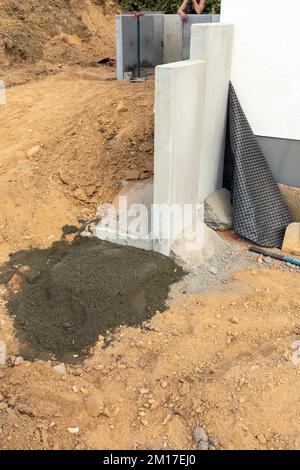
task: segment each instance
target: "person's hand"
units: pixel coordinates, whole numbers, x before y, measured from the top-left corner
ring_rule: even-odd
[[[178,13],[182,20],[182,21],[186,21],[188,18],[186,14],[182,11],[179,11]]]

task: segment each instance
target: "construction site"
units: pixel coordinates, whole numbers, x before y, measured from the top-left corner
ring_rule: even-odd
[[[0,446],[0,450],[215,450],[300,450],[300,441],[300,209],[300,83],[299,34],[300,6],[297,0],[286,0],[290,20],[284,28],[285,44],[278,43],[279,0],[261,0],[260,11],[255,13],[242,0],[221,0],[221,11],[182,16],[160,12],[126,12],[112,0],[0,0]]]

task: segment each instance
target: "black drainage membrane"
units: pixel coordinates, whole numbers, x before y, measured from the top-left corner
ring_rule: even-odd
[[[234,230],[239,234],[255,243],[264,246],[281,248],[286,228],[292,220],[287,204],[276,182],[249,124],[241,106],[232,84],[230,84],[229,97],[224,176],[224,187],[231,191],[233,206],[233,220]]]

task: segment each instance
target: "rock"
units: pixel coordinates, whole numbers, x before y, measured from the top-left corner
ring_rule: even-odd
[[[21,289],[23,285],[23,281],[22,277],[18,274],[17,273],[13,275],[8,283],[8,289],[14,293],[16,293],[21,290]]]
[[[267,264],[271,264],[273,260],[272,259],[271,257],[264,257],[264,262]]]
[[[263,445],[264,445],[268,442],[267,441],[266,437],[262,434],[258,434],[256,437],[259,443]]]
[[[19,356],[20,357],[16,357],[16,359],[14,361],[14,366],[16,366],[16,367],[22,364],[24,361],[23,357]]]
[[[104,409],[104,405],[103,401],[101,397],[97,395],[93,395],[89,397],[86,402],[86,406],[87,410],[92,417],[97,417],[103,413]]]
[[[208,450],[209,448],[209,440],[207,435],[203,429],[202,427],[198,426],[194,429],[193,434],[194,440],[197,446],[197,449],[200,450]]]
[[[125,105],[123,101],[121,101],[118,105],[116,109],[117,112],[120,113],[126,112],[128,111],[128,107]]]
[[[64,375],[65,373],[66,375],[66,368],[64,363],[61,363],[53,367],[54,370],[59,373]]]
[[[86,193],[84,189],[82,188],[77,188],[74,192],[73,194],[75,198],[81,201],[86,201],[88,198]]]
[[[93,185],[86,187],[85,190],[86,194],[88,197],[92,197],[97,191],[97,186]]]
[[[141,388],[139,391],[139,392],[141,395],[145,395],[149,393],[149,389],[145,388]]]
[[[27,152],[27,157],[29,157],[29,158],[37,154],[40,150],[40,145],[37,145],[33,147]]]
[[[105,407],[102,413],[105,416],[109,418],[116,417],[120,412],[120,408],[117,406],[112,405],[110,406]]]
[[[215,275],[218,274],[218,269],[216,268],[217,267],[211,266],[210,265],[209,270],[210,273]]]
[[[259,255],[257,259],[257,264],[262,265],[264,263],[264,259],[262,255]]]
[[[289,225],[286,230],[282,247],[282,251],[296,255],[300,255],[300,223],[298,223],[294,222]]]
[[[76,434],[79,433],[80,430],[79,427],[69,427],[68,430],[68,432],[72,434]]]
[[[139,175],[140,175],[138,170],[128,170],[126,173],[125,179],[128,181],[134,180],[138,180],[139,179]]]
[[[6,345],[4,341],[0,340],[0,365],[4,365],[6,361]]]
[[[186,265],[189,268],[196,265],[200,266],[214,257],[220,258],[228,249],[229,245],[213,230],[203,223],[203,237],[201,236],[199,240],[191,240],[190,235],[191,227],[187,228],[185,233],[182,234],[179,239],[172,244],[171,249],[170,256],[174,258],[180,264]],[[188,236],[185,235],[186,232]]]
[[[168,386],[168,382],[166,381],[162,381],[161,383],[161,387],[164,389],[166,389]]]
[[[223,188],[216,191],[209,195],[205,202],[205,223],[211,228],[215,230],[224,230],[232,228],[232,210],[230,198],[230,193],[227,189]]]
[[[239,324],[239,323],[238,319],[234,316],[230,318],[230,322],[234,324]]]

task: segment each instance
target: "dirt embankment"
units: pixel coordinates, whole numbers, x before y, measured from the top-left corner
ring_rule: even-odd
[[[0,108],[0,125],[2,129],[0,147],[0,255],[25,247],[48,245],[60,237],[62,225],[77,223],[77,218],[94,217],[98,204],[111,201],[120,189],[122,181],[128,178],[146,178],[151,176],[153,169],[153,83],[150,79],[144,84],[133,84],[106,80],[115,76],[112,67],[102,66],[98,68],[77,68],[73,66],[51,77],[10,88],[7,92],[7,104]]]
[[[114,57],[114,14],[118,11],[114,1],[107,0],[0,0],[0,7],[0,54],[1,78],[5,77],[7,85],[24,82],[40,76],[55,73],[59,67],[69,64],[91,65],[106,57]]]

